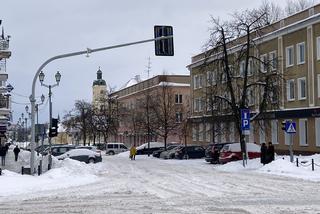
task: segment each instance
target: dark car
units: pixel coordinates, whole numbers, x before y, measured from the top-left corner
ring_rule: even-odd
[[[88,149],[73,149],[59,156],[57,156],[58,160],[63,160],[67,158],[73,159],[79,161],[87,163],[94,163],[101,162],[102,160],[101,153],[98,153]]]
[[[177,159],[181,159],[198,158],[203,158],[205,155],[205,150],[202,146],[196,145],[189,145],[191,146],[183,147],[179,148],[175,153],[175,158]]]
[[[220,151],[223,147],[223,146],[227,144],[231,144],[234,142],[228,142],[224,143],[220,143],[210,144],[209,145],[205,151],[205,160],[213,164],[217,164],[219,163],[219,159]]]
[[[159,158],[161,153],[164,151],[166,151],[164,150],[166,149],[163,148],[159,149],[155,151],[152,153],[153,157],[155,157]],[[169,150],[170,150],[179,146],[180,145],[168,145],[166,150]]]
[[[74,145],[62,145],[60,146],[52,146],[51,149],[51,154],[54,156],[58,156],[63,154],[71,150],[76,148],[76,146]],[[49,147],[43,152],[45,155],[49,153]]]
[[[143,144],[137,147],[136,150],[137,148],[137,153],[135,154],[140,155],[144,155],[149,153],[152,154],[153,152],[162,148],[164,148],[164,143],[160,142],[150,142],[150,147],[148,150],[148,143]]]

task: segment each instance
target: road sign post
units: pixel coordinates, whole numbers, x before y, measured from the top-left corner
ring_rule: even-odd
[[[294,161],[293,152],[293,141],[294,137],[293,136],[296,132],[296,123],[288,120],[286,121],[285,122],[285,133],[286,133],[288,137],[290,137],[289,149],[290,157],[290,162],[293,162]]]
[[[241,109],[241,128],[243,135],[249,135],[250,133],[250,110],[248,109]],[[242,153],[243,159],[243,165],[245,168],[246,162],[247,164],[247,159],[248,155],[246,145],[245,138],[242,146],[241,144],[241,147],[243,147],[243,155]]]

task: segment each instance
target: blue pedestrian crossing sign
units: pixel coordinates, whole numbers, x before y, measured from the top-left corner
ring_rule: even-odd
[[[297,133],[296,132],[296,123],[291,121],[286,121],[285,129],[286,133],[291,134]]]
[[[248,109],[241,109],[241,130],[244,131],[249,131],[250,129],[250,110]]]

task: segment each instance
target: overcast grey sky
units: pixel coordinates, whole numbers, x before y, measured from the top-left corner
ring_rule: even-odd
[[[103,72],[103,77],[110,86],[119,88],[133,76],[139,75],[143,78],[147,78],[146,69],[149,56],[151,60],[151,75],[161,74],[164,70],[170,74],[188,74],[186,67],[190,62],[192,56],[200,52],[204,43],[208,37],[208,31],[210,16],[225,18],[234,11],[258,6],[262,2],[258,0],[180,0],[163,0],[159,1],[147,0],[119,0],[115,1],[103,0],[58,0],[54,1],[36,0],[23,1],[19,0],[1,1],[0,10],[0,15],[6,34],[11,35],[10,48],[13,56],[7,61],[8,82],[14,86],[12,99],[20,104],[29,102],[28,97],[31,93],[31,84],[36,71],[43,62],[49,58],[56,55],[71,52],[84,50],[88,47],[95,48],[153,38],[153,25],[172,25],[174,30],[175,57],[154,57],[154,43],[149,43],[91,54],[90,57],[80,56],[58,60],[45,67],[44,71],[46,75],[44,83],[49,84],[55,84],[54,75],[58,69],[62,75],[60,86],[53,89],[53,116],[63,116],[65,112],[72,109],[75,101],[80,99],[91,101],[92,91],[92,84],[99,66]],[[24,110],[24,105],[13,103],[13,122],[15,123]],[[39,114],[40,122],[48,122],[48,105],[41,105]],[[48,90],[37,83],[36,91],[37,97],[43,93],[47,98]],[[285,0],[278,0],[277,3],[284,4]]]

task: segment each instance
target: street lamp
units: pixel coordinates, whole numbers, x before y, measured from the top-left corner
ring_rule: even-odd
[[[43,83],[45,75],[44,74],[42,70],[39,75],[39,81],[40,79],[41,86],[43,86],[49,89],[49,95],[48,93],[49,101],[49,133],[52,127],[52,105],[51,96],[52,94],[51,89],[57,86],[59,86],[59,83],[61,79],[61,75],[59,71],[55,74],[56,84],[51,85],[47,85]],[[52,147],[51,138],[49,135],[48,139],[49,145],[49,166],[48,168],[50,169],[52,164],[51,151],[51,145]]]
[[[37,103],[35,106],[36,113],[37,119],[38,133],[37,131],[36,140],[37,145],[38,147],[39,135],[39,124],[38,126],[39,122],[38,120],[39,116],[38,118],[39,105],[42,105],[44,103],[45,97],[42,93],[40,100],[41,98],[41,103]]]

